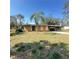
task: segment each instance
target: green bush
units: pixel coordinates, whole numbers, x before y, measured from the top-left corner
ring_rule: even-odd
[[[55,52],[48,58],[51,59],[62,59],[62,57],[59,53]]]
[[[14,48],[16,52],[23,52],[29,49],[31,49],[31,44],[21,43],[16,44],[13,48]]]
[[[64,44],[64,43],[54,43],[54,44],[51,44],[48,42],[47,41],[35,42],[35,43],[20,43],[15,45],[14,47],[13,46],[10,52],[11,52],[11,55],[15,55],[15,56],[20,55],[19,57],[21,57],[21,55],[29,58],[28,59],[30,59],[29,57],[31,57],[31,59],[63,59],[63,58],[68,59],[69,58],[69,51],[67,50],[68,49],[67,44]],[[50,46],[50,48],[48,49],[46,48],[46,46]],[[24,58],[27,59],[27,58]]]
[[[11,36],[17,35],[14,33],[10,33],[10,37]]]
[[[10,50],[10,56],[16,55],[16,52],[11,49]]]
[[[24,31],[21,29],[16,29],[16,33],[15,31],[16,34],[20,34]]]
[[[39,45],[38,48],[40,50],[44,49],[44,46]]]
[[[38,51],[36,49],[32,49],[32,53],[34,54]]]

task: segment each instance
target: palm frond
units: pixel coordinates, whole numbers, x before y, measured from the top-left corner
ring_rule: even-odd
[[[30,18],[31,22],[32,20],[35,16],[35,14],[32,14]]]

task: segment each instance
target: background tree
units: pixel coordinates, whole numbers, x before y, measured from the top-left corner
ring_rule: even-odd
[[[64,20],[63,21],[64,25],[69,26],[69,0],[66,0],[65,4],[64,5],[64,13],[63,11],[64,15]]]
[[[60,23],[60,19],[52,17],[48,17],[47,20],[47,24],[52,25],[59,25]]]
[[[23,23],[24,19],[23,21],[24,17],[24,16],[20,14],[18,14],[17,16],[16,14],[17,24],[19,28],[22,27]]]
[[[17,25],[17,18],[16,20],[15,16],[10,16],[10,28],[14,28],[15,27],[16,29]]]
[[[68,15],[69,13],[69,0],[67,0],[64,5],[64,13]]]

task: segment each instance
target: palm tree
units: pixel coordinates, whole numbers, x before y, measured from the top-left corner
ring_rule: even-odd
[[[44,21],[43,17],[44,13],[42,12],[35,12],[35,14],[34,12],[30,18],[31,21],[34,20],[37,26],[39,23],[40,22],[43,20]]]
[[[41,24],[47,24],[47,17],[43,16],[41,18]]]

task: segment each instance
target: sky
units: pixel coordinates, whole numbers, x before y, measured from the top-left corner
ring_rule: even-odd
[[[33,12],[43,11],[46,17],[47,16],[51,16],[59,18],[63,18],[63,12],[64,2],[65,4],[66,0],[10,0],[10,16],[14,16],[18,14],[22,14],[24,17],[24,19],[26,23],[30,23],[29,19],[30,19],[30,15],[31,16]],[[31,23],[35,23],[33,22],[32,22]]]

